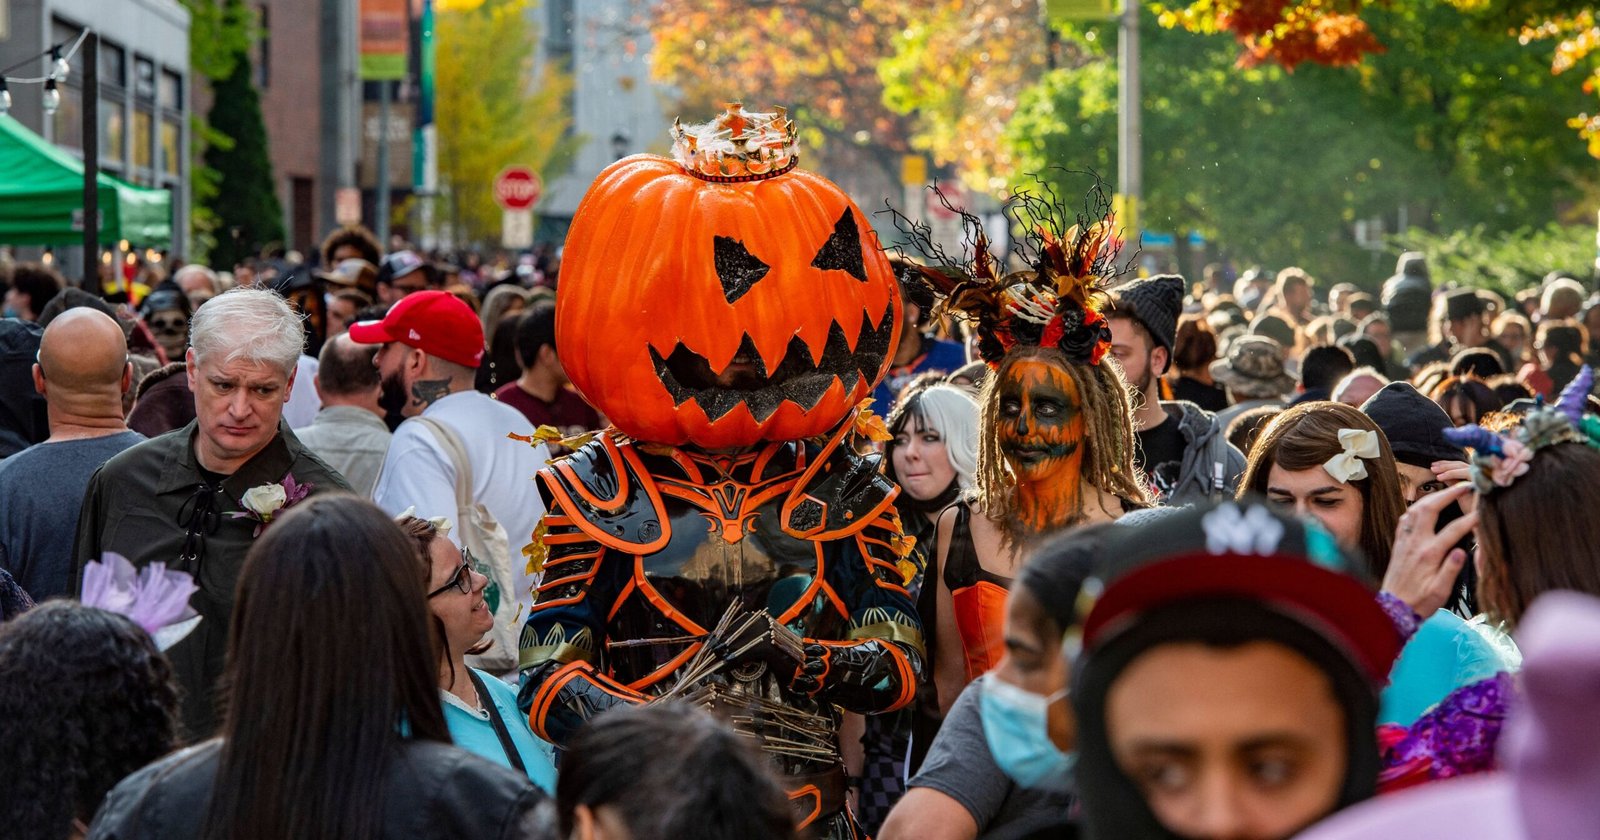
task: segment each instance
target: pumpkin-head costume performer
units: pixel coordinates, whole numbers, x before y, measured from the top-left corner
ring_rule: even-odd
[[[901,319],[896,280],[858,207],[832,182],[797,167],[794,126],[783,113],[746,113],[736,104],[711,124],[674,127],[675,159],[635,155],[603,170],[582,201],[568,235],[557,301],[557,350],[571,381],[614,425],[537,475],[548,511],[528,552],[544,577],[521,637],[522,703],[534,731],[559,745],[588,718],[618,704],[678,696],[723,711],[766,749],[790,780],[791,796],[813,836],[850,837],[859,834],[845,807],[845,780],[838,754],[836,707],[867,714],[900,708],[913,698],[923,656],[922,635],[901,571],[909,546],[892,503],[898,489],[881,475],[877,458],[857,456],[857,438],[878,428],[860,406],[883,374]]]
[[[957,503],[949,548],[941,574],[950,591],[969,681],[995,667],[1002,653],[1004,608],[1010,580],[981,567],[971,534],[970,518],[976,510],[994,524],[1011,551],[1062,529],[1153,504],[1133,459],[1136,443],[1127,385],[1114,361],[1107,360],[1112,334],[1101,308],[1106,299],[1105,284],[1123,270],[1115,263],[1120,244],[1114,216],[1097,182],[1081,215],[1068,211],[1047,187],[1039,194],[1021,190],[1010,197],[1006,218],[1019,232],[1010,255],[1027,268],[1006,274],[991,251],[980,219],[946,203],[946,208],[962,215],[968,252],[952,256],[930,237],[930,229],[897,215],[896,221],[926,262],[918,273],[942,300],[943,310],[974,325],[979,356],[994,370],[982,390],[979,462],[972,498]]]

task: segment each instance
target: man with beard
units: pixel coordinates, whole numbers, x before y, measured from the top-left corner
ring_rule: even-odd
[[[1185,281],[1178,275],[1159,275],[1124,286],[1114,295],[1113,308],[1107,313],[1112,333],[1112,350],[1136,399],[1134,421],[1138,442],[1136,461],[1152,486],[1152,490],[1165,504],[1182,505],[1203,500],[1215,494],[1231,496],[1246,463],[1242,454],[1228,443],[1212,414],[1187,401],[1161,401],[1160,378],[1169,367],[1177,321],[1181,312]]]
[[[447,517],[463,525],[446,536],[459,547],[466,547],[477,534],[503,529],[507,556],[475,558],[488,566],[480,569],[497,589],[513,588],[517,604],[496,595],[497,616],[531,608],[533,580],[520,556],[545,510],[531,476],[546,465],[548,449],[508,438],[511,433],[530,437],[535,429],[519,411],[474,389],[475,373],[485,351],[481,322],[466,304],[445,291],[428,290],[406,296],[380,321],[359,322],[350,326],[348,337],[358,344],[382,344],[373,360],[381,378],[380,407],[407,417],[395,431],[372,496],[376,504],[395,515],[413,507],[418,518]],[[502,581],[491,571],[498,563],[510,578]],[[469,523],[464,521],[473,504],[481,511]],[[458,484],[467,504],[458,498]]]

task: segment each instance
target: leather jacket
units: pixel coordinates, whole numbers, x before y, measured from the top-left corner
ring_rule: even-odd
[[[383,800],[381,838],[456,837],[478,840],[554,840],[557,836],[553,802],[526,778],[448,744],[428,741],[405,741],[388,769]],[[165,757],[128,776],[107,795],[87,835],[94,840],[186,840],[200,836],[206,818],[222,742],[217,738]]]

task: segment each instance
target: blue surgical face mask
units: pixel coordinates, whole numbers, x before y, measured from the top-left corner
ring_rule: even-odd
[[[1047,707],[1067,696],[1066,688],[1047,697],[1008,684],[991,674],[984,677],[980,689],[980,713],[986,742],[998,767],[1015,782],[1025,788],[1062,792],[1070,791],[1072,770],[1076,761],[1076,753],[1062,753],[1048,738]]]
[[[2,310],[0,310],[0,317],[10,319],[19,318],[20,314],[14,309],[10,307],[6,307]]]

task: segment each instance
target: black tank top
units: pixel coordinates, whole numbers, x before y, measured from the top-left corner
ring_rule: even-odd
[[[942,574],[945,584],[951,592],[971,586],[981,581],[987,581],[1008,590],[1012,582],[1011,578],[998,575],[983,568],[978,558],[970,528],[971,509],[967,501],[959,501],[954,504],[956,516],[951,535],[951,542]]]

